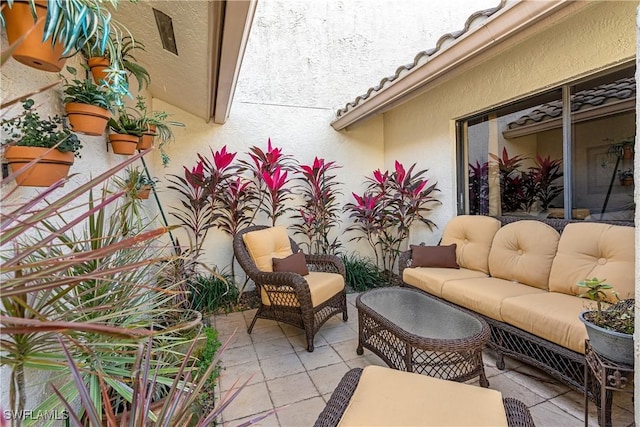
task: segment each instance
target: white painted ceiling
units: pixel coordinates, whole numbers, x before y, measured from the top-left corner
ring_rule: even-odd
[[[121,1],[117,10],[112,17],[128,29],[136,40],[145,44],[145,51],[137,51],[135,55],[137,62],[147,69],[151,77],[149,89],[150,95],[207,120],[209,119],[210,85],[211,50],[209,46],[210,33],[213,29],[209,22],[209,1],[203,0],[173,1],[155,0],[134,2]],[[172,18],[177,48],[178,56],[163,49],[152,8],[158,9]],[[133,78],[130,82],[133,90],[137,89],[137,82]]]

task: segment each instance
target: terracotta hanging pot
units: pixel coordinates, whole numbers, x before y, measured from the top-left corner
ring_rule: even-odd
[[[65,60],[62,56],[64,46],[60,43],[52,44],[51,37],[43,42],[45,19],[47,12],[47,0],[36,0],[35,6],[38,19],[37,24],[34,23],[30,3],[23,0],[16,0],[11,8],[7,5],[3,5],[2,13],[6,23],[7,36],[9,44],[15,43],[25,34],[35,26],[15,49],[12,54],[13,58],[19,62],[37,69],[50,72],[59,72],[63,67]]]
[[[139,139],[139,137],[135,135],[121,134],[114,133],[109,135],[109,140],[112,147],[113,153],[117,154],[128,155],[134,155]]]
[[[88,65],[92,74],[94,80],[98,85],[102,80],[106,80],[107,76],[105,69],[109,67],[110,63],[108,58],[102,57],[91,57],[88,61]]]
[[[629,160],[633,159],[633,150],[631,146],[625,146],[623,149],[623,154],[622,159],[625,160]]]
[[[35,159],[39,159],[35,165],[31,166],[22,173],[16,177],[17,184],[23,186],[48,187],[57,181],[67,176],[70,168],[74,161],[74,152],[61,152],[57,149],[51,150],[47,148],[20,146],[10,146],[5,148],[5,156],[11,169],[14,173],[18,171]]]
[[[145,150],[152,147],[155,135],[156,135],[156,125],[149,125],[147,132],[144,132],[139,141],[137,147],[138,150]]]
[[[620,184],[623,186],[631,186],[634,184],[634,180],[633,177],[629,176],[630,177],[625,177],[620,180]]]
[[[144,185],[137,191],[136,195],[136,199],[148,199],[150,195],[151,190],[151,186],[149,185]]]
[[[110,114],[108,110],[95,106],[87,104],[73,102],[65,105],[65,110],[67,114],[72,131],[89,135],[98,136],[102,135],[104,133]]]

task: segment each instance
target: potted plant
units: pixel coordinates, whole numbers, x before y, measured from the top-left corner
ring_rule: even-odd
[[[15,178],[18,185],[29,186],[47,187],[68,175],[69,170],[74,161],[74,155],[79,155],[79,151],[82,146],[77,136],[66,127],[62,118],[56,115],[43,120],[33,108],[35,102],[31,99],[25,99],[22,105],[23,109],[22,115],[2,121],[2,130],[8,135],[8,139],[2,142],[5,147],[4,156],[15,174],[35,160],[37,163],[17,174]]]
[[[605,283],[606,279],[601,281],[595,277],[578,283],[577,285],[586,291],[579,296],[596,301],[596,310],[586,311],[580,314],[579,318],[586,326],[589,339],[594,350],[599,354],[612,361],[629,365],[634,365],[634,350],[633,341],[635,304],[633,299],[622,300],[612,306],[608,301],[609,297],[605,291],[613,289],[612,285]]]
[[[119,187],[125,190],[132,198],[139,199],[148,199],[151,191],[155,186],[158,178],[151,178],[137,167],[133,167],[131,168],[127,168],[126,172],[127,176],[124,180],[119,179],[117,183]]]
[[[632,186],[634,182],[633,174],[633,170],[630,168],[626,168],[628,169],[620,170],[618,171],[618,175],[620,182],[621,186]]]
[[[135,50],[145,51],[145,46],[140,42],[136,41],[130,36],[124,36],[119,43],[120,48],[117,52],[117,58],[114,59],[120,63],[120,69],[126,71],[125,78],[128,84],[128,76],[133,75],[136,79],[138,83],[138,90],[148,87],[150,80],[150,76],[146,69],[137,63],[133,54]],[[83,53],[87,61],[87,65],[92,74],[95,82],[99,84],[104,81],[109,83],[109,68],[112,62],[108,52],[101,49],[97,42],[93,39],[93,43],[89,43],[83,48]]]
[[[70,125],[73,131],[89,135],[98,136],[103,134],[110,116],[110,111],[113,104],[116,100],[115,94],[103,85],[98,86],[90,79],[81,80],[77,78],[74,78],[70,81],[63,76],[64,83],[63,90],[63,100]],[[67,67],[67,70],[72,76],[76,77],[77,71],[74,67]]]
[[[111,14],[105,3],[110,4],[115,10],[119,0],[80,0],[69,2],[38,0],[8,0],[1,10],[0,23],[6,28],[8,40],[13,49],[12,56],[21,63],[44,71],[59,72],[62,68],[66,57],[72,56],[92,40],[100,40],[99,47],[102,51],[117,52],[120,48],[120,41],[117,35],[128,32],[111,19]],[[110,67],[115,70],[120,70],[118,62],[114,61]],[[122,87],[116,92],[122,92]]]
[[[143,133],[144,129],[140,124],[138,116],[129,112],[127,108],[123,107],[118,112],[118,118],[109,118],[108,123],[112,133],[109,134],[109,139],[114,153],[126,155],[131,155],[135,153],[139,140]]]
[[[168,156],[164,151],[164,146],[175,138],[174,137],[171,127],[185,127],[183,123],[171,120],[168,120],[169,114],[163,111],[153,111],[149,112],[143,97],[138,95],[136,107],[141,114],[139,121],[140,127],[144,129],[143,134],[137,148],[141,150],[150,148],[153,144],[154,138],[157,136],[160,142],[159,147],[161,154],[163,164],[166,166],[169,160]]]

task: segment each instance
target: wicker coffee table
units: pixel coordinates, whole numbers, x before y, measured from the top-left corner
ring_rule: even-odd
[[[356,353],[362,356],[364,347],[369,349],[385,361],[389,367],[404,371],[420,373],[438,378],[463,382],[478,376],[481,387],[488,387],[489,383],[486,377],[482,357],[482,350],[491,336],[488,324],[481,318],[440,301],[434,299],[419,291],[406,288],[392,287],[371,290],[358,296],[356,302],[359,319],[359,342]]]

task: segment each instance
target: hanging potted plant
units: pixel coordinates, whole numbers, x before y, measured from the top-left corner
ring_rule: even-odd
[[[35,1],[18,1],[10,2],[4,7],[2,12],[7,33],[7,38],[10,45],[17,45],[12,53],[13,58],[19,62],[34,68],[50,72],[59,72],[62,68],[65,61],[63,57],[64,45],[50,36],[45,36],[45,25],[47,14],[47,0],[37,0]]]
[[[144,99],[142,96],[137,96],[137,100],[136,109],[140,112],[139,125],[143,130],[143,134],[138,145],[138,149],[142,150],[150,148],[153,144],[155,138],[157,137],[160,142],[158,148],[160,149],[163,165],[167,165],[169,161],[169,157],[164,150],[165,145],[174,139],[172,127],[186,127],[183,123],[177,121],[169,120],[169,114],[163,111],[153,111],[149,112]]]
[[[633,171],[630,167],[626,169],[618,171],[618,177],[621,185],[624,186],[632,186],[634,183]]]
[[[23,102],[23,110],[22,115],[2,121],[2,129],[9,138],[1,143],[5,146],[4,155],[15,177],[17,184],[23,186],[47,187],[67,176],[70,168],[74,161],[74,155],[78,155],[81,145],[79,138],[65,126],[62,118],[58,116],[42,119],[37,112],[33,110],[34,100],[28,99]]]
[[[81,80],[74,78],[70,82],[63,76],[65,83],[63,87],[63,100],[70,125],[73,131],[89,135],[98,136],[103,134],[110,116],[110,112],[112,105],[116,100],[116,95],[103,85],[98,86],[90,79]],[[67,71],[75,77],[77,73],[76,69],[72,67],[67,67]]]
[[[135,153],[138,142],[143,133],[144,129],[140,126],[139,117],[129,112],[124,107],[119,110],[117,119],[110,118],[108,123],[112,133],[109,134],[109,141],[115,154],[131,155]]]
[[[148,199],[150,195],[151,190],[155,188],[156,182],[159,181],[155,178],[151,178],[137,167],[126,168],[126,179],[118,178],[115,183],[122,189],[126,191],[129,196],[134,199]]]
[[[608,295],[604,292],[614,288],[604,280],[600,280],[595,277],[578,283],[578,287],[585,288],[585,292],[579,296],[590,299],[596,302],[596,310],[582,312],[579,316],[580,320],[585,324],[592,348],[599,354],[612,361],[629,365],[634,365],[634,345],[633,341],[635,310],[634,299],[623,300],[611,305],[608,301]]]
[[[66,57],[75,55],[91,40],[100,40],[99,46],[102,51],[118,52],[119,48],[119,41],[116,35],[128,32],[111,19],[111,14],[106,2],[116,9],[119,0],[48,1],[44,0],[7,0],[1,10],[0,23],[6,28],[8,41],[12,48],[12,56],[21,63],[44,71],[59,72],[62,68]],[[112,69],[119,70],[117,62],[111,64]]]
[[[119,43],[119,48],[116,52],[116,58],[113,59],[120,64],[120,69],[125,71],[124,78],[128,85],[128,76],[134,76],[138,83],[138,91],[148,87],[150,80],[150,75],[144,67],[138,64],[136,58],[133,54],[136,50],[145,51],[145,46],[140,42],[136,41],[130,36],[124,36]],[[112,62],[108,51],[102,50],[94,40],[93,43],[88,43],[83,49],[83,54],[87,60],[87,65],[92,74],[94,81],[98,84],[103,82],[110,83],[109,70]]]

